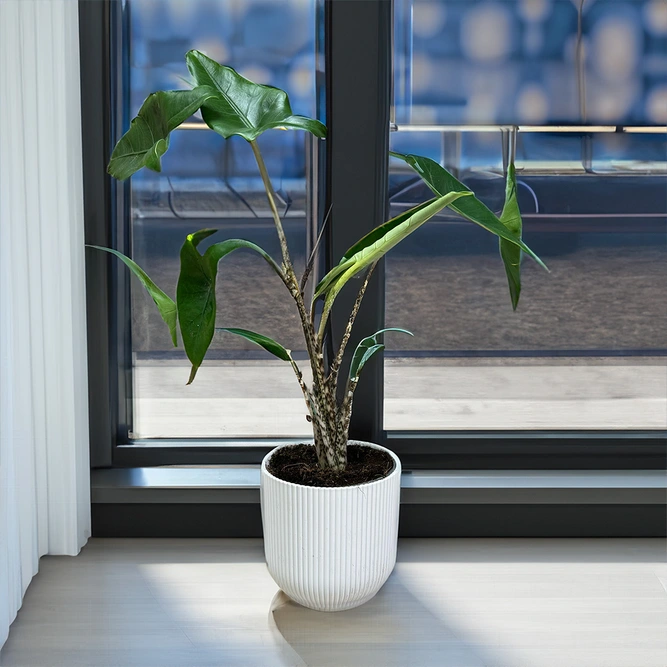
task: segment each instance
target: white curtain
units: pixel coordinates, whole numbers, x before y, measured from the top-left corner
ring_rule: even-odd
[[[90,535],[90,503],[88,437],[80,98],[77,0],[0,0],[0,648],[4,642],[30,580],[38,570],[39,559],[43,554],[76,555]]]

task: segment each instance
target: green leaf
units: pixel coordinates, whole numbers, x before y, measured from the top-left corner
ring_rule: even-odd
[[[517,308],[521,291],[521,280],[520,269],[522,248],[500,237],[499,242],[500,255],[503,261],[507,277],[513,309]],[[514,164],[510,164],[506,179],[506,191],[504,207],[500,219],[510,232],[519,238],[522,238],[522,221],[517,199],[516,177]]]
[[[204,101],[215,94],[211,89],[201,87],[185,91],[159,91],[148,96],[136,117],[132,121],[129,129],[118,142],[113,151],[108,167],[108,173],[117,179],[124,180],[145,166],[156,172],[161,172],[161,158],[169,147],[169,134],[200,108]]]
[[[546,266],[538,256],[487,207],[477,197],[473,196],[456,202],[449,206],[462,216],[500,237],[517,246],[544,268],[548,270]],[[416,171],[435,194],[442,195],[451,192],[470,192],[469,188],[459,181],[445,169],[436,162],[428,158],[411,154],[405,155],[390,151],[391,156],[403,160]]]
[[[177,286],[177,304],[181,333],[186,353],[192,364],[192,369],[187,385],[192,382],[203,360],[212,340],[215,328],[216,306],[215,286],[219,261],[225,256],[238,249],[245,248],[253,250],[262,256],[278,274],[282,275],[281,269],[276,263],[263,249],[251,242],[240,239],[233,239],[214,244],[201,255],[197,249],[198,244],[217,230],[205,229],[187,236],[180,253],[181,269]]]
[[[203,257],[206,263],[211,267],[214,272],[217,270],[217,264],[224,256],[237,249],[246,248],[254,251],[263,257],[275,272],[278,276],[282,277],[282,271],[279,265],[273,259],[273,258],[260,247],[253,243],[242,239],[233,239],[211,245],[205,252]]]
[[[322,338],[327,318],[335,299],[348,280],[368,266],[377,261],[393,247],[439,212],[458,198],[472,196],[472,192],[452,192],[414,208],[396,217],[373,230],[346,252],[341,263],[322,279],[315,298],[326,294],[324,306],[320,322],[319,334]]]
[[[196,247],[204,240],[213,234],[217,233],[218,229],[210,228],[206,228],[193,233],[192,233],[187,236],[187,239],[191,241],[194,246]]]
[[[94,245],[90,245],[89,247],[104,251],[114,255],[123,261],[141,282],[153,299],[159,311],[162,318],[169,328],[170,333],[174,347],[177,347],[177,308],[176,303],[159,288],[150,278],[141,267],[128,257],[116,250]]]
[[[217,331],[225,331],[242,337],[260,346],[278,358],[285,361],[292,361],[290,352],[274,340],[266,336],[248,330],[237,328],[218,328]]]
[[[331,285],[346,269],[346,262],[355,254],[368,245],[378,240],[385,234],[388,229],[396,226],[407,220],[415,213],[423,209],[436,201],[432,199],[402,213],[398,216],[374,229],[353,246],[347,250],[337,266],[328,273],[320,282],[316,288],[313,299],[315,300],[325,293]]]
[[[320,121],[297,115],[293,115],[287,93],[277,88],[252,82],[238,74],[234,69],[221,65],[200,52],[195,50],[186,53],[186,60],[189,71],[197,85],[212,88],[216,95],[207,99],[202,109],[202,117],[208,126],[225,138],[235,135],[241,136],[251,142],[265,131],[272,128],[299,129],[305,130],[320,138],[326,137],[326,128]]]
[[[384,344],[378,342],[378,335],[387,332],[400,332],[413,336],[412,332],[398,328],[386,328],[378,331],[374,334],[361,340],[354,353],[350,368],[349,376],[352,381],[358,381],[361,371],[369,359],[377,352],[384,349]]]

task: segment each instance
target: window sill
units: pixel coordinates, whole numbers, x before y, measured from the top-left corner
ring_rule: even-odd
[[[409,471],[402,475],[401,505],[428,504],[551,504],[563,505],[592,504],[614,505],[625,504],[665,504],[667,497],[667,477],[663,471],[525,471]],[[98,469],[92,471],[92,504],[134,503],[249,504],[259,503],[259,466],[222,466],[218,467],[139,468]]]

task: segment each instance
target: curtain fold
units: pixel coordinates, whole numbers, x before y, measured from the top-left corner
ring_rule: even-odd
[[[90,500],[87,392],[82,164],[77,0],[0,0],[0,648],[43,554],[76,555],[90,535]]]

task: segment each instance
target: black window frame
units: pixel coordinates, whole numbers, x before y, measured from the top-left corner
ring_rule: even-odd
[[[327,233],[329,265],[361,235],[386,219],[391,90],[392,4],[389,0],[323,0],[325,35],[326,118],[330,133],[320,158],[321,189],[326,193],[324,211],[335,200]],[[357,392],[350,434],[354,439],[373,440],[398,452],[406,469],[610,469],[662,469],[667,467],[667,432],[660,430],[427,431],[397,432],[383,430],[383,358],[379,355],[368,365]],[[132,402],[129,276],[104,254],[87,251],[86,266],[91,467],[136,467],[182,464],[256,464],[282,439],[207,440],[130,440]],[[127,113],[122,107],[111,108],[119,98],[111,87],[118,78],[116,68],[127,66],[117,38],[127,15],[120,0],[79,0],[81,63],[85,230],[86,243],[104,245],[120,240],[120,250],[126,242],[129,222],[128,199],[121,184],[111,182],[105,168],[116,131],[115,118],[127,124]],[[352,336],[357,340],[383,327],[384,314],[384,268],[381,261],[370,284]],[[351,290],[339,297],[332,316],[331,338],[339,338],[352,297]]]

